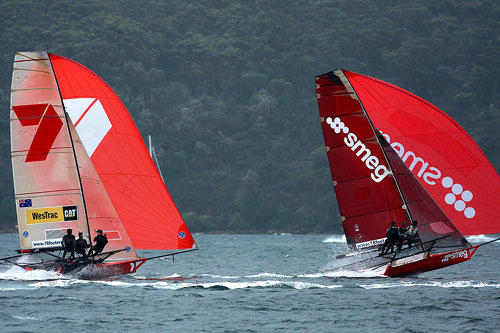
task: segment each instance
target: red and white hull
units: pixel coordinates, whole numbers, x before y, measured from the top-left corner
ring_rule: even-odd
[[[389,277],[398,277],[408,275],[413,275],[424,272],[438,269],[464,262],[470,260],[480,245],[471,247],[438,254],[429,254],[428,252],[420,253],[415,255],[397,259],[386,265],[366,270],[376,272]]]

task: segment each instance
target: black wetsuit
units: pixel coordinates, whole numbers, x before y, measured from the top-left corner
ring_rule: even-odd
[[[64,259],[68,251],[69,253],[70,251],[70,258],[74,259],[75,245],[75,236],[71,234],[66,234],[62,239],[62,244],[64,248],[63,259]]]
[[[88,248],[88,244],[85,238],[80,238],[76,240],[75,249],[76,253],[77,253],[83,256],[84,260],[86,257],[86,248]]]
[[[404,227],[402,226],[398,228],[398,232],[397,247],[397,252],[399,253],[401,250],[403,243],[405,239],[405,235],[407,231],[408,230]]]
[[[381,251],[381,255],[382,255],[386,254],[384,253],[389,251],[389,247],[391,249],[391,253],[393,253],[394,249],[395,242],[398,240],[398,228],[394,226],[392,226],[387,229],[386,234],[387,239],[385,241]]]
[[[94,239],[95,246],[94,244],[89,252],[89,256],[93,254],[97,254],[103,251],[104,248],[108,242],[106,236],[101,235],[97,235]]]

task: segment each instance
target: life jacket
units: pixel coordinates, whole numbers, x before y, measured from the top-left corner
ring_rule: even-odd
[[[81,238],[80,240],[80,238],[76,240],[76,244],[75,248],[77,253],[85,253],[85,248],[87,247],[87,243],[85,239]]]
[[[398,228],[394,226],[391,226],[388,230],[387,235],[389,240],[396,240],[398,237]]]
[[[407,232],[408,237],[409,239],[413,239],[417,234],[417,232],[418,232],[416,227],[412,226],[410,226]]]
[[[96,242],[95,248],[97,252],[101,252],[104,248],[108,241],[106,237],[102,235],[97,235],[94,239],[95,244]]]
[[[72,249],[74,244],[74,237],[75,236],[71,237],[73,235],[66,235],[63,237],[64,247],[67,249]]]

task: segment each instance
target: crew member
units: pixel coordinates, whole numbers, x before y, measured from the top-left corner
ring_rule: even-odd
[[[97,235],[94,239],[94,241],[95,245],[91,247],[90,251],[89,252],[88,256],[95,255],[101,253],[108,242],[106,235],[103,235],[103,231],[101,229],[97,230]]]
[[[396,227],[396,223],[395,221],[391,221],[391,226],[387,229],[386,234],[386,239],[382,248],[380,255],[382,255],[386,254],[389,250],[389,247],[391,250],[390,254],[394,252],[394,247],[395,243],[398,239],[398,228]]]
[[[406,233],[406,239],[408,243],[408,249],[410,249],[413,242],[415,242],[415,243],[419,241],[418,229],[417,226],[418,222],[416,221],[417,220],[413,221],[411,225],[408,229]]]
[[[85,261],[86,257],[86,250],[89,246],[86,240],[86,239],[83,238],[84,234],[81,232],[78,233],[79,237],[76,241],[75,248],[76,253],[80,254],[83,258]]]
[[[63,257],[61,258],[65,259],[67,252],[70,252],[70,258],[74,260],[75,244],[75,237],[72,233],[72,229],[68,227],[67,232],[67,234],[63,236],[62,241],[61,243],[64,249]]]
[[[397,246],[397,250],[398,254],[400,252],[404,241],[405,241],[406,237],[407,230],[405,221],[404,220],[401,224],[401,227],[398,228],[398,235]]]

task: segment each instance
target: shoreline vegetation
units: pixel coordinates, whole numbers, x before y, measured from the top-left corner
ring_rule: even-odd
[[[222,230],[218,231],[212,231],[200,232],[194,231],[193,234],[206,234],[210,235],[224,234],[230,235],[234,234],[249,235],[271,235],[275,234],[284,235],[343,235],[343,233],[333,231],[315,232],[293,231],[292,232],[288,231],[278,231],[274,230],[260,231],[255,231],[233,230]],[[10,228],[0,229],[0,234],[18,234],[17,228]]]
[[[266,232],[307,233],[342,232],[316,101],[315,76],[339,68],[378,78],[412,92],[440,108],[465,129],[483,150],[498,171],[500,166],[500,78],[499,1],[483,0],[427,1],[339,0],[330,6],[319,0],[301,1],[214,1],[131,1],[68,0],[36,1],[1,0],[0,6],[0,109],[4,111],[0,121],[0,211],[3,217],[0,229],[12,230],[10,223],[16,220],[12,179],[8,114],[14,53],[18,51],[46,51],[75,60],[98,74],[114,89],[127,107],[144,138],[151,137],[168,190],[191,232]]]

